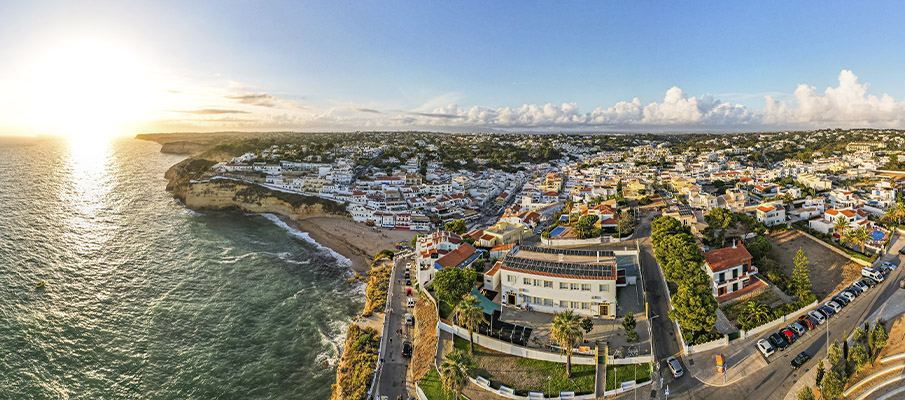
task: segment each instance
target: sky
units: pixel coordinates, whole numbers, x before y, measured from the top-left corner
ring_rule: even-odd
[[[905,128],[905,81],[902,77],[905,4],[894,2],[594,2],[467,1],[445,2],[405,1],[155,1],[9,1],[0,3],[0,134],[66,133],[71,134],[244,130],[403,130],[545,132],[574,131],[649,132],[684,131],[759,131],[837,127]]]

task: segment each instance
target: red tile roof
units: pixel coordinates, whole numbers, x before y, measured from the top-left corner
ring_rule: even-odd
[[[706,263],[714,273],[738,266],[751,261],[752,257],[743,244],[738,243],[735,247],[730,247],[709,251],[703,253]]]
[[[470,257],[477,251],[474,247],[467,243],[462,243],[458,248],[445,255],[435,262],[444,268],[455,267]]]

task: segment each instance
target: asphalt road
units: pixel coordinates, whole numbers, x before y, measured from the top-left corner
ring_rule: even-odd
[[[404,272],[406,263],[411,260],[411,256],[395,260],[389,290],[390,294],[388,304],[390,310],[388,323],[384,328],[384,333],[388,339],[383,366],[379,372],[376,393],[391,400],[396,400],[400,395],[404,400],[409,398],[406,387],[409,359],[402,356],[402,344],[404,340],[412,341],[412,329],[404,324],[404,314],[412,311],[406,305]],[[402,335],[398,333],[397,329],[401,329]]]

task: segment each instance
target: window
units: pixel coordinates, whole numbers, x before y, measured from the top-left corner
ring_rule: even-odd
[[[553,282],[551,281],[544,281],[543,287],[546,288],[552,288],[553,286]]]
[[[507,281],[510,282],[515,282],[516,280],[516,276],[514,275],[507,275]]]
[[[523,284],[526,285],[531,285],[531,279],[529,278],[523,278]]]
[[[579,290],[580,287],[579,284],[575,283],[571,283],[570,285],[570,289],[573,290]]]
[[[552,299],[543,299],[543,304],[544,306],[548,306],[552,307],[553,303]]]
[[[718,282],[723,282],[725,280],[724,277],[724,273],[722,272],[720,272],[718,276]]]
[[[739,270],[736,268],[735,268],[732,270],[733,274],[733,279],[737,278],[738,276]]]
[[[609,284],[600,284],[599,287],[599,291],[602,292],[609,292]]]
[[[564,282],[560,282],[559,288],[561,289],[559,290],[566,290],[570,287],[569,286],[568,284]]]
[[[534,297],[533,300],[534,304],[541,305],[539,304],[543,304],[543,299],[538,297]]]
[[[571,302],[571,307],[572,309],[576,309],[580,308],[580,302]]]
[[[581,290],[584,291],[591,291],[591,285],[589,284],[581,284]]]
[[[568,308],[568,306],[569,302],[565,300],[560,300],[559,304],[561,308]]]
[[[586,302],[582,302],[581,304],[581,308],[584,310],[586,310],[590,309],[590,303]]]

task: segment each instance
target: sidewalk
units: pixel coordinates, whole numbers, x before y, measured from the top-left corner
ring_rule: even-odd
[[[769,365],[751,341],[751,345],[732,345],[683,357],[684,364],[688,372],[703,383],[712,386],[728,386]],[[719,353],[726,358],[727,369],[725,374],[717,372],[716,357]]]

